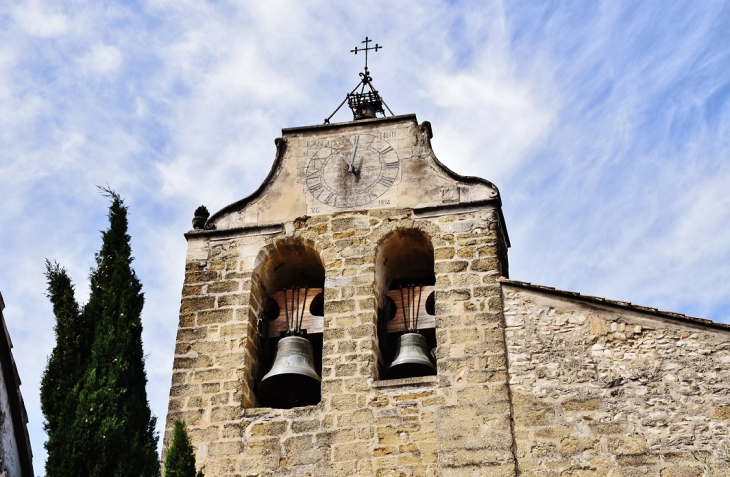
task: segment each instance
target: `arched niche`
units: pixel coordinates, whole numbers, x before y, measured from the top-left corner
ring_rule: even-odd
[[[320,377],[322,369],[322,344],[323,303],[325,271],[320,255],[312,244],[295,238],[288,238],[274,242],[258,254],[252,276],[251,314],[256,325],[256,344],[253,359],[256,363],[250,379],[251,388],[257,396],[257,405],[270,405],[274,407],[281,407],[261,400],[256,390],[262,378],[270,370],[275,358],[278,341],[287,334],[287,316],[285,310],[290,303],[304,312],[302,335],[312,343],[315,370]],[[297,300],[290,301],[296,295]]]
[[[312,245],[296,239],[287,239],[276,242],[259,253],[253,275],[255,281],[259,283],[267,293],[273,293],[282,289],[297,286],[324,287],[325,271],[319,254]]]
[[[434,250],[430,238],[418,228],[403,228],[394,231],[384,237],[378,245],[375,258],[375,293],[378,306],[378,368],[381,379],[387,377],[386,371],[395,356],[398,337],[404,333],[406,326],[401,324],[401,320],[412,315],[414,311],[418,310],[419,321],[418,332],[426,337],[429,352],[436,347],[434,305],[435,276],[434,269]],[[410,299],[407,291],[411,287]]]

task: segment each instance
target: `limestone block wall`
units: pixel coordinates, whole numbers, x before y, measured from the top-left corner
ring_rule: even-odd
[[[405,209],[384,209],[302,218],[277,226],[190,234],[186,269],[165,440],[170,439],[173,420],[184,419],[189,427],[198,462],[207,475],[388,476],[516,475],[507,377],[502,297],[499,282],[504,251],[499,211],[491,209],[461,213],[421,212]],[[322,399],[318,405],[284,410],[259,407],[252,389],[257,369],[256,319],[264,298],[254,270],[281,241],[299,242],[317,251],[325,270]],[[429,238],[434,249],[436,284],[435,298],[438,376],[385,381],[378,376],[377,301],[375,294],[375,257],[380,243],[397,230],[416,228]]]
[[[515,426],[516,452],[520,476],[608,475],[613,476],[679,476],[730,475],[726,461],[730,436],[730,329],[641,310],[628,306],[612,306],[595,301],[558,295],[505,282],[503,287],[510,382]]]

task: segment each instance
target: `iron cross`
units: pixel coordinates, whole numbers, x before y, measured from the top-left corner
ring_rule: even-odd
[[[365,40],[360,43],[365,43],[365,48],[358,49],[358,47],[350,51],[356,54],[360,51],[365,51],[365,70],[367,74],[368,68],[368,50],[374,50],[376,53],[378,50],[383,48],[383,46],[377,44],[373,47],[369,47],[368,44],[373,41],[366,36]]]

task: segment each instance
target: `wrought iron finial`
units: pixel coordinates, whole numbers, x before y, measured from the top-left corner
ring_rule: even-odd
[[[373,40],[366,36],[365,40],[360,43],[365,44],[365,48],[357,47],[350,51],[356,54],[365,51],[365,64],[364,71],[358,74],[361,79],[357,86],[351,91],[330,116],[325,119],[324,123],[328,125],[329,121],[346,102],[352,111],[355,120],[368,119],[376,118],[378,113],[385,116],[383,105],[393,117],[394,113],[390,109],[373,85],[368,66],[368,51],[377,51],[384,47],[376,43],[375,46],[368,46]],[[370,90],[366,91],[366,87]],[[359,92],[356,91],[360,88]]]
[[[374,47],[369,47],[368,44],[373,41],[366,36],[365,40],[360,43],[365,43],[365,48],[358,48],[356,45],[355,49],[349,51],[356,54],[360,51],[365,51],[365,61],[364,76],[361,72],[360,76],[363,77],[363,81],[365,81],[365,77],[368,77],[368,80],[372,80],[369,78],[368,65],[368,51],[372,50],[376,52],[384,47],[376,43]]]

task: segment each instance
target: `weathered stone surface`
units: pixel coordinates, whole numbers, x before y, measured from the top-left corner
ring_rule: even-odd
[[[730,475],[722,448],[727,440],[730,394],[718,391],[717,382],[730,376],[730,341],[726,333],[687,322],[672,321],[643,312],[589,306],[578,299],[559,298],[539,291],[506,284],[503,288],[509,368],[515,427],[516,450],[519,466],[527,475],[548,475],[537,471],[548,469],[556,475],[702,475],[703,458],[720,475]],[[586,462],[591,462],[589,467],[575,467]]]
[[[438,219],[381,221],[379,212],[370,220],[367,214],[341,215],[328,219],[297,221],[294,234],[305,237],[327,264],[324,311],[322,402],[316,406],[286,410],[255,408],[257,401],[252,389],[257,356],[254,319],[266,298],[255,278],[240,285],[239,278],[251,274],[238,264],[246,262],[245,252],[256,255],[282,238],[263,236],[246,238],[245,243],[233,239],[211,246],[216,269],[234,269],[237,275],[209,273],[201,263],[190,271],[201,285],[187,285],[191,298],[184,297],[180,316],[192,317],[181,331],[174,368],[189,370],[182,383],[173,388],[171,396],[186,397],[183,408],[172,399],[168,418],[188,416],[194,442],[199,445],[198,462],[213,473],[229,468],[231,462],[244,473],[283,470],[314,475],[338,475],[333,469],[352,475],[390,475],[394,468],[408,476],[439,475],[438,468],[470,472],[479,466],[501,472],[514,467],[509,424],[509,400],[500,310],[486,314],[491,299],[501,300],[498,287],[485,287],[482,271],[465,272],[476,255],[473,250],[453,247],[450,222]],[[438,315],[447,328],[437,334],[439,350],[460,350],[453,361],[439,362],[439,379],[372,386],[368,383],[378,378],[377,310],[381,305],[373,292],[377,248],[383,237],[405,227],[427,230],[431,241],[440,243],[434,268],[438,282],[447,285],[436,292],[436,310],[451,302],[455,315]],[[472,224],[486,224],[493,216],[488,212],[463,215]],[[484,353],[498,357],[499,367],[486,368]],[[215,254],[227,258],[216,261]]]

